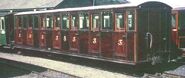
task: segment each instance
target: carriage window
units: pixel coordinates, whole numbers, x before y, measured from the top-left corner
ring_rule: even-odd
[[[60,27],[60,17],[58,15],[56,18],[56,27]]]
[[[1,29],[4,30],[5,28],[5,21],[4,17],[1,17],[1,22],[0,20],[1,24]]]
[[[72,16],[71,21],[71,27],[72,29],[77,27],[76,23],[77,21],[77,20],[76,16]]]
[[[89,19],[88,15],[80,15],[79,19],[79,23],[80,29],[88,29],[89,27]]]
[[[107,14],[103,16],[103,27],[101,28],[106,29],[111,29],[112,28],[111,24],[112,20],[111,19],[111,15],[107,15]]]
[[[176,26],[176,17],[174,13],[171,18],[171,22],[172,28],[175,28]]]
[[[27,16],[23,16],[23,28],[27,28],[28,20]]]
[[[28,23],[29,27],[32,27],[33,25],[33,21],[32,23],[33,19],[32,21],[32,15],[29,15],[28,18]]]
[[[51,16],[48,16],[46,19],[46,27],[48,28],[52,28],[53,26],[53,21]]]
[[[134,13],[135,12],[129,11],[127,16],[127,20],[128,30],[134,30]]]
[[[65,29],[69,29],[69,19],[67,15],[64,15],[62,18],[62,28]]]
[[[93,15],[93,24],[92,29],[96,29],[99,28],[100,23],[100,19],[98,15]]]
[[[123,14],[119,13],[117,14],[116,15],[116,27],[117,29],[121,29],[124,28],[124,19]]]
[[[40,17],[41,21],[41,27],[44,28],[46,27],[45,22],[45,17],[43,16]]]
[[[33,18],[33,24],[34,28],[38,28],[38,16],[34,15]]]
[[[0,30],[2,30],[2,25],[3,27],[2,22],[2,17],[0,17]]]
[[[16,19],[16,23],[17,27],[22,27],[22,17],[21,16],[17,16]]]
[[[185,29],[185,21],[184,23],[185,17],[185,13],[183,11],[181,14],[180,12],[179,19],[179,29]]]

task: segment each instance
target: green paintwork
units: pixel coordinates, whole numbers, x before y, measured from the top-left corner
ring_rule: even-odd
[[[0,31],[0,45],[6,45],[6,34],[4,32],[3,35]]]

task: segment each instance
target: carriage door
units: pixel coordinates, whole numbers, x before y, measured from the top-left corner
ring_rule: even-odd
[[[46,48],[46,35],[45,26],[46,28],[45,22],[46,20],[44,15],[40,15],[40,20],[39,33],[39,44],[40,48]]]
[[[23,18],[23,22],[22,35],[22,40],[24,45],[27,45],[27,35],[28,31],[27,33],[28,29],[28,15],[24,15]]]
[[[178,41],[178,47],[182,49],[185,49],[185,21],[184,23],[185,17],[185,11],[183,10],[184,11],[180,11],[178,12],[178,16],[177,20],[178,18],[177,24],[178,22],[178,33],[177,31],[178,35],[178,39],[177,37]]]
[[[72,14],[71,17],[71,25],[70,29],[71,27],[70,31],[69,35],[70,33],[70,50],[73,51],[77,51],[78,53],[79,49],[79,45],[78,42],[79,38],[78,27],[78,22],[77,24],[78,19],[78,15],[74,14]]]
[[[113,26],[114,28],[113,21],[112,12],[103,12],[102,15],[102,19],[101,34],[101,52],[103,57],[107,57],[112,58],[113,54]]]
[[[5,18],[4,17],[0,17],[0,45],[6,45],[6,34],[5,31],[6,33],[5,28]]]
[[[70,38],[69,33],[69,29],[70,25],[69,14],[62,14],[62,20],[61,18],[62,22],[61,35],[61,41],[62,45],[60,46],[62,46],[62,50],[66,51],[69,50],[69,40],[70,42],[69,36]]]
[[[52,34],[53,40],[52,39],[53,43],[53,48],[56,49],[61,49],[61,35],[60,31],[62,30],[60,30],[61,22],[60,24],[61,20],[59,13],[58,15],[57,13],[54,17],[54,23],[53,34],[52,32],[53,36]]]
[[[177,24],[178,18],[178,11],[172,11],[171,22],[172,29],[171,34],[172,37],[171,37],[174,44],[176,44],[179,48],[179,44],[178,31],[178,22]]]
[[[22,36],[22,30],[21,29],[23,25],[23,20],[22,16],[16,16],[16,21],[15,34],[16,34],[15,39],[15,43],[18,44],[22,44],[23,43]]]
[[[47,16],[46,14],[46,23],[45,21],[46,28],[46,32],[45,30],[46,34],[46,47],[48,50],[52,50],[51,49],[53,45],[52,44],[53,40],[52,42],[52,37],[53,23],[53,15],[52,14],[48,14]]]
[[[32,26],[33,28],[33,22],[32,15],[28,15],[28,24],[27,35],[26,39],[27,37],[27,45],[33,46],[33,33],[32,28],[33,30]]]
[[[90,26],[89,19],[89,15],[86,13],[83,13],[79,14],[79,39],[80,37],[79,41],[80,45],[79,43],[80,52],[83,53],[87,53],[88,52],[88,48],[89,36],[89,26],[90,28],[89,24]]]
[[[92,24],[89,38],[89,48],[88,52],[92,54],[99,55],[100,53],[100,47],[99,49],[100,45],[100,31],[99,33],[100,28],[99,30],[101,24],[100,19],[100,14],[96,13],[98,14],[92,14],[91,16],[92,20],[91,18],[92,22],[91,26]]]
[[[32,31],[33,35],[33,41],[34,47],[38,48],[39,46],[39,37],[40,39],[39,34],[39,17],[40,19],[39,15],[33,15],[33,33]]]
[[[144,55],[149,53],[152,54],[157,54],[156,52],[164,51],[168,51],[168,43],[169,33],[170,33],[169,31],[170,25],[167,25],[168,20],[171,20],[169,19],[165,19],[168,17],[170,18],[171,17],[166,15],[170,15],[165,13],[168,13],[163,11],[167,11],[164,9],[160,9],[148,8],[144,8],[146,9],[141,9],[139,13],[138,12],[139,16],[139,29],[138,29],[141,34],[140,33],[139,37],[141,41],[138,42],[143,45],[139,48],[144,54],[143,53],[143,57]],[[145,51],[147,53],[144,53]]]
[[[124,13],[115,13],[115,27],[114,38],[113,36],[114,40],[114,46],[115,50],[114,48],[115,51],[114,56],[117,58],[122,58],[122,59],[126,58],[127,54],[127,45],[126,40],[127,42],[126,38],[127,36],[126,31],[126,27],[124,25],[125,20],[124,19]]]
[[[127,47],[126,59],[129,61],[136,61],[137,60],[136,55],[137,57],[136,52],[136,47],[137,43],[136,45],[137,36],[136,38],[137,31],[136,27],[137,28],[135,24],[136,24],[136,20],[135,22],[136,18],[136,14],[135,10],[127,10],[126,13],[126,21],[127,21],[126,25],[127,29],[126,33],[126,37],[127,41],[126,39],[127,46],[126,49]]]

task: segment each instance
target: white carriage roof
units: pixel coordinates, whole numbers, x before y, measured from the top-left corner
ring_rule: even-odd
[[[146,2],[147,1],[142,1],[140,2],[131,2],[124,4],[118,4],[108,5],[94,6],[82,7],[72,8],[58,9],[53,10],[39,11],[33,11],[23,12],[17,13],[14,15],[19,15],[34,14],[47,13],[58,12],[73,11],[82,11],[87,10],[102,9],[114,8],[129,7],[136,7],[141,4]]]

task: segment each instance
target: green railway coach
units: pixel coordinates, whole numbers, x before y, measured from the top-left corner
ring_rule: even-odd
[[[1,46],[6,45],[7,45],[6,40],[6,34],[5,29],[6,31],[5,24],[5,17],[3,16],[1,17],[0,18],[0,44]]]

